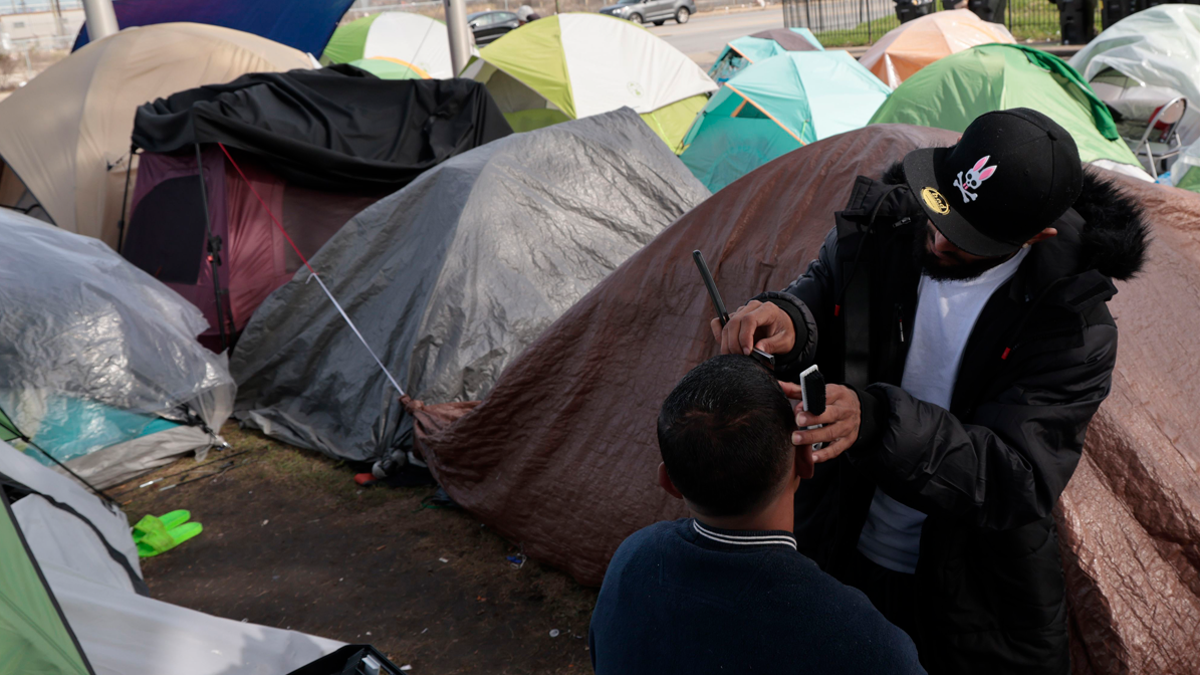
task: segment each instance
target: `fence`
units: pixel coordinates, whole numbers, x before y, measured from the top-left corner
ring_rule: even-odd
[[[888,31],[898,26],[897,3],[892,0],[783,0],[784,24],[790,27],[808,27],[825,46],[847,46],[872,44]],[[1019,41],[1059,41],[1059,12],[1056,4],[1049,0],[993,0],[979,5],[990,5],[994,12],[992,20],[1006,25]],[[927,5],[908,5],[912,8],[921,7],[925,10],[934,11],[968,6],[965,0],[955,3],[944,0],[935,0]]]

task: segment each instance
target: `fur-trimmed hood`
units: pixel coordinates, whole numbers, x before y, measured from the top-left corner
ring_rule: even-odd
[[[1088,268],[1094,268],[1106,276],[1120,280],[1132,279],[1145,264],[1150,238],[1150,229],[1141,207],[1112,181],[1099,176],[1095,170],[1084,170],[1083,189],[1073,208],[1086,222],[1079,232],[1083,264]]]

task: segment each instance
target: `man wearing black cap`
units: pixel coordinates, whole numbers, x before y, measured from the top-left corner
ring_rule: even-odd
[[[859,177],[849,203],[806,272],[783,292],[766,292],[737,311],[724,329],[712,326],[724,352],[749,353],[753,347],[775,354],[782,379],[815,361],[830,381],[826,412],[818,417],[797,413],[797,426],[824,425],[796,433],[795,444],[827,443],[815,453],[816,475],[796,492],[796,534],[806,553],[834,576],[863,590],[888,619],[910,633],[929,673],[1068,673],[1069,667],[1064,582],[1052,509],[1074,471],[1091,417],[1109,392],[1118,332],[1105,303],[1117,292],[1112,279],[1128,279],[1141,267],[1147,244],[1146,227],[1136,206],[1105,181],[1082,168],[1074,141],[1062,127],[1035,110],[1016,109],[980,115],[953,147],[913,151],[878,181]]]

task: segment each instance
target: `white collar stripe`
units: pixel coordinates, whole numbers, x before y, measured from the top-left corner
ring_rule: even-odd
[[[693,527],[697,533],[711,540],[730,545],[781,545],[788,546],[794,550],[797,550],[795,538],[789,535],[783,534],[759,535],[733,535],[714,532],[700,525],[698,521],[693,518]]]

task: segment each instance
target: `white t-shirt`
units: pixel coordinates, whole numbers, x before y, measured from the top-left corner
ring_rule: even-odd
[[[1010,259],[974,279],[963,281],[935,281],[922,274],[919,284],[919,295],[910,346],[900,387],[917,399],[948,409],[966,343],[983,308],[996,290],[1013,276],[1029,249],[1023,248]],[[866,557],[882,567],[902,573],[915,573],[919,549],[920,534],[926,515],[893,499],[877,488],[858,543],[858,550]]]

